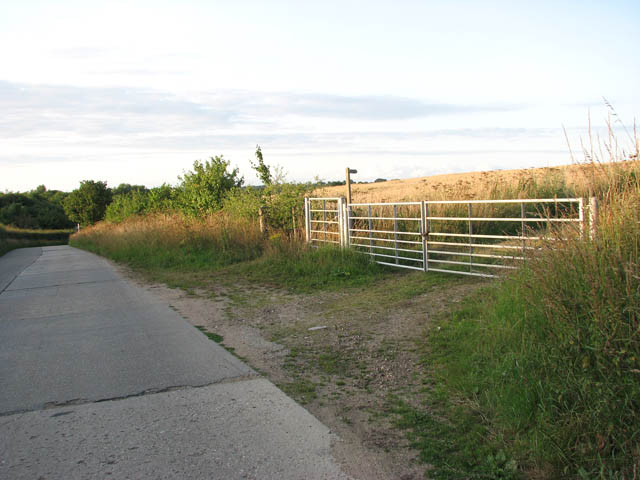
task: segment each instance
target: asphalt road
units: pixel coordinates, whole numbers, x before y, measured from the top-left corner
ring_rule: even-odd
[[[348,479],[331,455],[330,441],[335,440],[328,429],[264,378],[187,323],[169,306],[122,278],[103,258],[66,246],[15,250],[0,258],[0,479],[149,478],[237,479]]]

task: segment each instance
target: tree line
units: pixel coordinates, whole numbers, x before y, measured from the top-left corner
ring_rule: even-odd
[[[316,187],[336,182],[293,183],[285,181],[285,176],[281,168],[269,166],[265,163],[261,149],[258,145],[251,166],[262,183],[258,186],[245,186],[243,176],[222,156],[216,156],[203,161],[195,161],[191,170],[185,172],[179,177],[176,185],[165,184],[152,188],[141,185],[122,184],[110,189],[105,181],[85,180],[72,192],[49,190],[43,185],[29,192],[21,193],[0,193],[0,223],[21,228],[46,229],[64,229],[78,225],[85,226],[101,221],[119,222],[133,215],[162,212],[179,212],[190,217],[201,217],[223,210],[233,215],[244,217],[257,217],[259,210],[265,211],[269,226],[276,228],[294,228],[296,209],[301,205],[304,195]]]
[[[8,225],[25,229],[63,229],[72,227],[73,223],[69,218],[63,206],[65,200],[69,193],[57,190],[48,190],[43,184],[28,192],[20,193],[9,192],[0,194],[0,224]]]

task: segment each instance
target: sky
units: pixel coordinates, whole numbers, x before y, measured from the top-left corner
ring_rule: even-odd
[[[179,1],[2,0],[0,4],[0,191],[27,191],[43,183],[50,189],[73,190],[84,179],[152,186],[172,183],[197,160],[221,155],[239,168],[249,185],[259,183],[249,164],[259,143],[267,164],[281,166],[291,181],[342,179],[346,166],[359,170],[354,180],[405,178],[466,171],[538,167],[572,163],[563,126],[576,157],[590,118],[594,133],[601,133],[611,112],[603,97],[612,105],[617,116],[610,117],[617,132],[631,130],[640,111],[640,29],[640,1],[424,1],[184,0]]]

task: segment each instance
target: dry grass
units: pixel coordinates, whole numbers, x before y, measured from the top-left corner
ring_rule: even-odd
[[[368,184],[352,184],[353,203],[435,200],[506,198],[524,196],[539,190],[541,186],[546,186],[546,190],[553,191],[561,187],[579,196],[587,196],[595,180],[600,179],[604,181],[609,175],[608,171],[613,164],[617,168],[625,168],[625,161],[614,164],[598,163],[578,164],[555,167],[474,172],[440,175]],[[324,187],[315,191],[314,195],[327,197],[346,196],[346,186]]]
[[[71,238],[71,244],[144,269],[206,269],[252,259],[261,255],[264,247],[264,240],[256,223],[247,219],[233,218],[223,214],[215,214],[199,219],[193,219],[177,214],[153,214],[151,215],[131,217],[118,224],[101,222],[80,232]]]

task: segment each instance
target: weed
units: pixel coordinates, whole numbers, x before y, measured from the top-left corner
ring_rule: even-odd
[[[197,326],[195,327],[199,330],[206,336],[211,340],[217,343],[222,344],[223,340],[224,340],[223,336],[220,335],[212,332],[208,332],[205,326]]]
[[[346,376],[350,376],[353,365],[353,361],[345,351],[333,349],[326,349],[324,352],[318,355],[315,360],[318,369],[328,375]]]
[[[291,382],[278,384],[278,387],[294,399],[302,404],[306,404],[316,399],[317,395],[315,382],[300,378],[293,382]]]
[[[396,416],[396,426],[409,431],[408,436],[411,445],[419,451],[421,460],[433,466],[429,476],[435,479],[481,478],[488,479],[519,479],[517,464],[514,459],[508,459],[504,451],[499,447],[499,443],[489,437],[487,429],[470,408],[452,406],[444,396],[441,401],[448,404],[447,418],[439,417],[431,412],[413,407],[396,397],[389,398],[391,411]]]
[[[208,332],[204,326],[197,326],[195,327],[204,334],[211,340],[217,343],[226,350],[241,360],[246,362],[246,358],[237,354],[234,347],[231,347],[223,343],[224,338],[220,335],[212,332]]]

